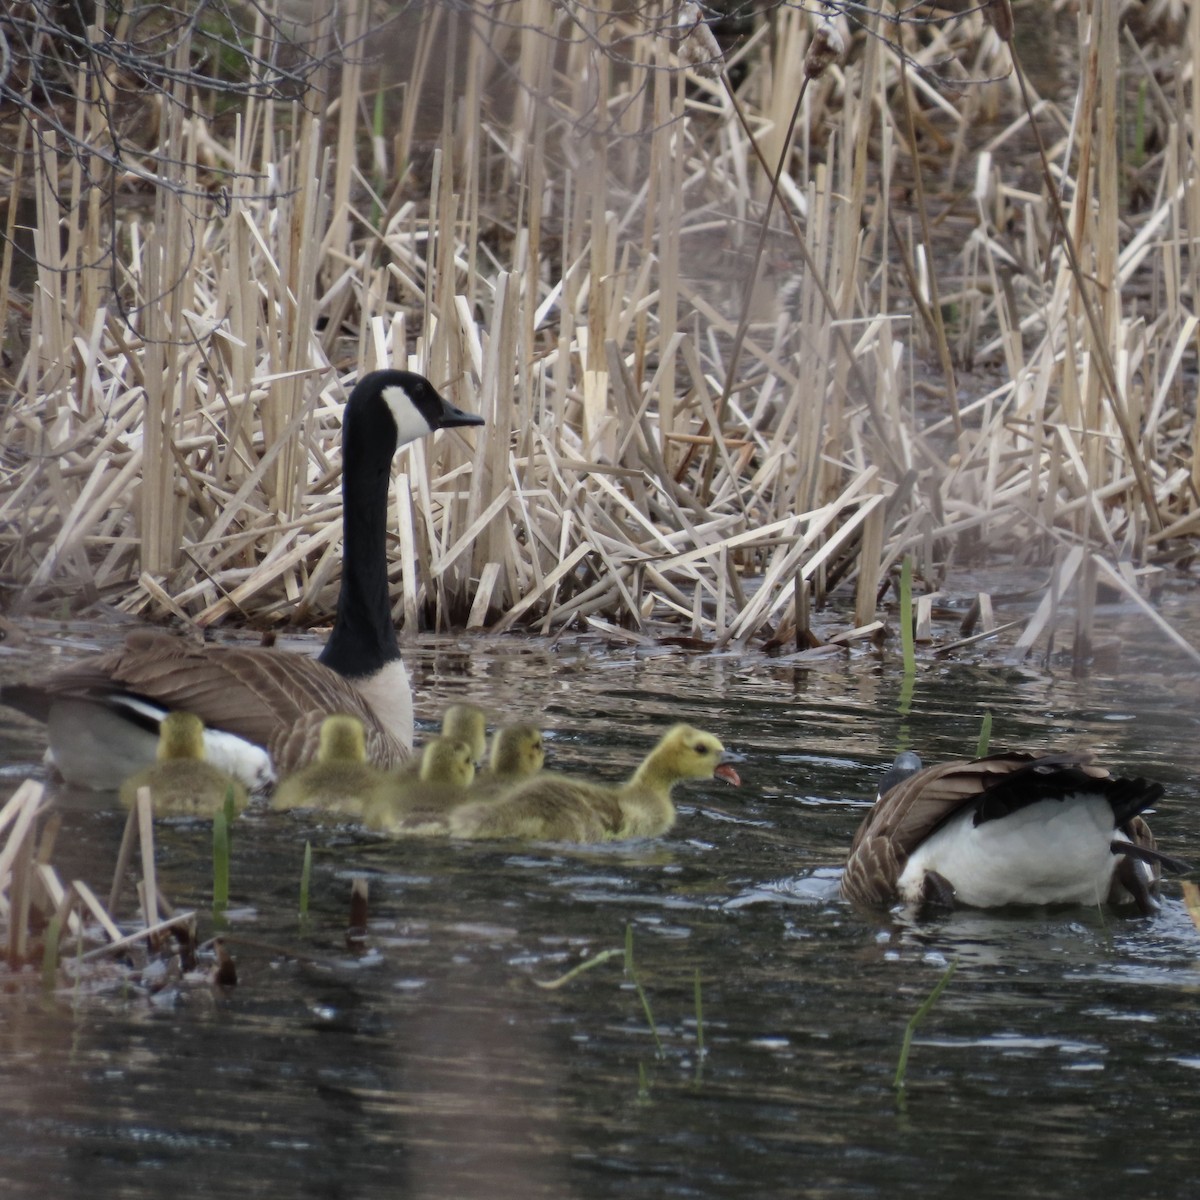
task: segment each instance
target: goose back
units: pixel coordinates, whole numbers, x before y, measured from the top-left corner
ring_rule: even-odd
[[[1098,829],[1097,858],[1102,873],[1110,876],[1119,864],[1108,857],[1111,837],[1124,838],[1134,845],[1154,845],[1147,823],[1137,815],[1162,795],[1162,786],[1139,779],[1114,778],[1087,753],[1039,755],[1007,751],[976,760],[958,760],[922,768],[903,778],[877,800],[854,835],[841,883],[842,894],[855,903],[875,907],[887,906],[901,898],[901,881],[912,858],[953,822],[965,822],[973,829],[1024,815],[1021,822],[1028,831],[1029,856],[1037,857],[1039,815],[1031,811],[1035,805],[1074,797],[1101,806],[1105,813],[1092,818]],[[1004,902],[1022,903],[1020,894]],[[1100,898],[1109,892],[1106,878]]]

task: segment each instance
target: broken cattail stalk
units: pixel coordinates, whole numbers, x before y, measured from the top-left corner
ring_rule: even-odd
[[[676,52],[681,62],[705,78],[718,78],[724,67],[722,51],[712,31],[704,20],[699,6],[691,0],[686,0],[678,6],[674,24],[675,30],[683,30],[682,34],[677,34]]]
[[[829,66],[841,60],[845,54],[845,41],[838,29],[830,21],[824,20],[815,31],[804,61],[804,74],[812,80],[822,75]]]
[[[349,948],[361,948],[366,939],[369,916],[369,884],[366,876],[355,876],[351,883],[350,908],[349,921],[346,932],[346,943]]]

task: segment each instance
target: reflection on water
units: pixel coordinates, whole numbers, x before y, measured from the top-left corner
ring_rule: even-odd
[[[930,760],[970,751],[989,708],[995,745],[1094,746],[1119,767],[1163,779],[1169,796],[1153,822],[1164,848],[1197,860],[1194,681],[1187,665],[1152,644],[1128,647],[1122,676],[1073,680],[1067,672],[944,664],[925,665],[905,716],[895,666],[861,650],[850,661],[807,672],[754,656],[688,657],[578,642],[556,646],[515,640],[423,642],[408,652],[422,718],[433,724],[447,702],[467,696],[500,717],[540,720],[554,766],[624,774],[669,723],[685,717],[747,754],[742,787],[682,786],[679,825],[661,841],[594,848],[388,842],[288,815],[254,811],[234,825],[232,887],[240,986],[39,998],[29,988],[0,1000],[0,1179],[5,1195],[160,1197],[181,1184],[205,1195],[472,1197],[943,1195],[1011,1196],[1190,1195],[1194,1186],[1192,1098],[1200,1078],[1200,941],[1173,889],[1158,920],[1122,920],[1104,912],[960,913],[926,925],[862,917],[836,898],[837,866],[883,767],[906,744]],[[67,795],[56,865],[105,891],[123,820],[109,798]],[[164,823],[158,846],[164,891],[177,905],[207,906],[211,836],[205,825]],[[904,1024],[953,958],[960,967],[915,1042],[901,1111],[890,1086]],[[37,728],[1,714],[0,757],[5,789],[37,767]],[[627,924],[654,1028],[618,956],[551,992],[535,986],[624,941]],[[371,924],[364,953],[348,952],[343,936],[351,878],[370,880]],[[315,846],[311,929],[302,936],[294,916],[304,840]],[[0,677],[28,674],[45,651],[0,656]]]

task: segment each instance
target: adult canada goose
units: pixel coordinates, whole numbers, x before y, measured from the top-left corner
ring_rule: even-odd
[[[1133,903],[1145,914],[1157,908],[1159,866],[1187,870],[1186,865],[1157,851],[1153,835],[1141,814],[1163,794],[1163,786],[1145,780],[1113,777],[1086,754],[1001,753],[973,761],[958,761],[922,768],[911,752],[893,765],[895,784],[881,794],[855,835],[841,883],[842,895],[862,905],[886,906],[898,901],[920,907]]]
[[[677,814],[670,794],[674,785],[682,780],[721,777],[736,785],[741,781],[731,764],[738,757],[727,752],[717,737],[684,724],[672,727],[624,784],[612,787],[544,772],[520,784],[493,801],[473,801],[449,812],[448,833],[463,838],[506,838],[582,842],[659,836],[671,828]]]
[[[422,751],[418,775],[414,777],[408,774],[387,776],[374,790],[364,810],[364,822],[369,828],[391,832],[404,832],[411,835],[443,831],[444,813],[466,800],[475,775],[475,751],[468,743],[447,737],[439,737],[427,742]]]
[[[190,713],[177,711],[168,714],[161,722],[156,762],[140,770],[123,782],[120,788],[120,799],[126,807],[133,807],[139,788],[149,788],[154,816],[168,816],[210,817],[223,808],[228,793],[232,790],[235,810],[240,812],[247,804],[247,792],[242,783],[204,759],[204,728],[200,718]]]
[[[344,714],[333,714],[323,719],[320,729],[317,759],[288,777],[279,784],[271,798],[271,808],[278,810],[308,807],[352,817],[361,817],[370,793],[387,778],[386,773],[367,762],[363,723],[356,717]]]
[[[304,764],[315,752],[321,720],[332,712],[355,715],[364,725],[368,761],[387,768],[407,759],[412,737],[411,692],[391,621],[387,582],[386,525],[391,460],[397,448],[442,428],[483,424],[482,419],[448,404],[424,377],[409,372],[384,370],[362,376],[344,408],[342,440],[343,561],[340,593],[333,630],[318,659],[272,649],[197,645],[159,633],[137,632],[119,649],[85,659],[38,684],[4,688],[2,702],[47,722],[50,756],[68,783],[98,789],[114,788],[135,769],[153,760],[159,722],[167,710],[178,709],[195,712],[208,726],[208,756],[257,787]]]

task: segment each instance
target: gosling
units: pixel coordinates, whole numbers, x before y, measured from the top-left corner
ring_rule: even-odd
[[[427,743],[422,752],[419,773],[415,779],[405,776],[389,776],[374,789],[362,815],[368,828],[394,833],[417,834],[444,831],[444,813],[465,801],[475,776],[474,751],[468,743],[440,736]]]
[[[135,804],[139,787],[149,787],[154,817],[174,816],[210,818],[224,807],[228,793],[232,790],[234,809],[239,812],[246,807],[248,796],[245,785],[204,759],[204,725],[198,716],[188,712],[170,712],[161,722],[155,763],[138,771],[123,782],[119,793],[122,804],[129,809]]]
[[[448,832],[453,836],[475,839],[518,838],[532,840],[590,842],[660,836],[672,827],[677,816],[670,792],[678,781],[719,777],[739,786],[740,778],[731,764],[735,759],[715,736],[681,723],[671,728],[624,785],[607,786],[573,778],[542,774],[519,784],[494,801],[472,801],[448,813]]]
[[[545,758],[542,731],[529,723],[502,727],[493,735],[488,767],[478,773],[470,790],[470,798],[474,800],[493,799],[511,789],[518,783],[538,774],[543,769]]]
[[[334,713],[323,720],[319,734],[317,759],[281,781],[272,798],[271,807],[278,811],[300,808],[312,808],[353,819],[361,818],[368,798],[387,778],[385,773],[367,762],[364,727],[356,716]]]
[[[476,705],[460,702],[449,706],[443,714],[439,738],[462,743],[468,747],[473,765],[482,762],[487,750],[486,729],[487,719],[486,713]],[[421,760],[419,756],[391,774],[395,778],[412,781],[420,776]]]

